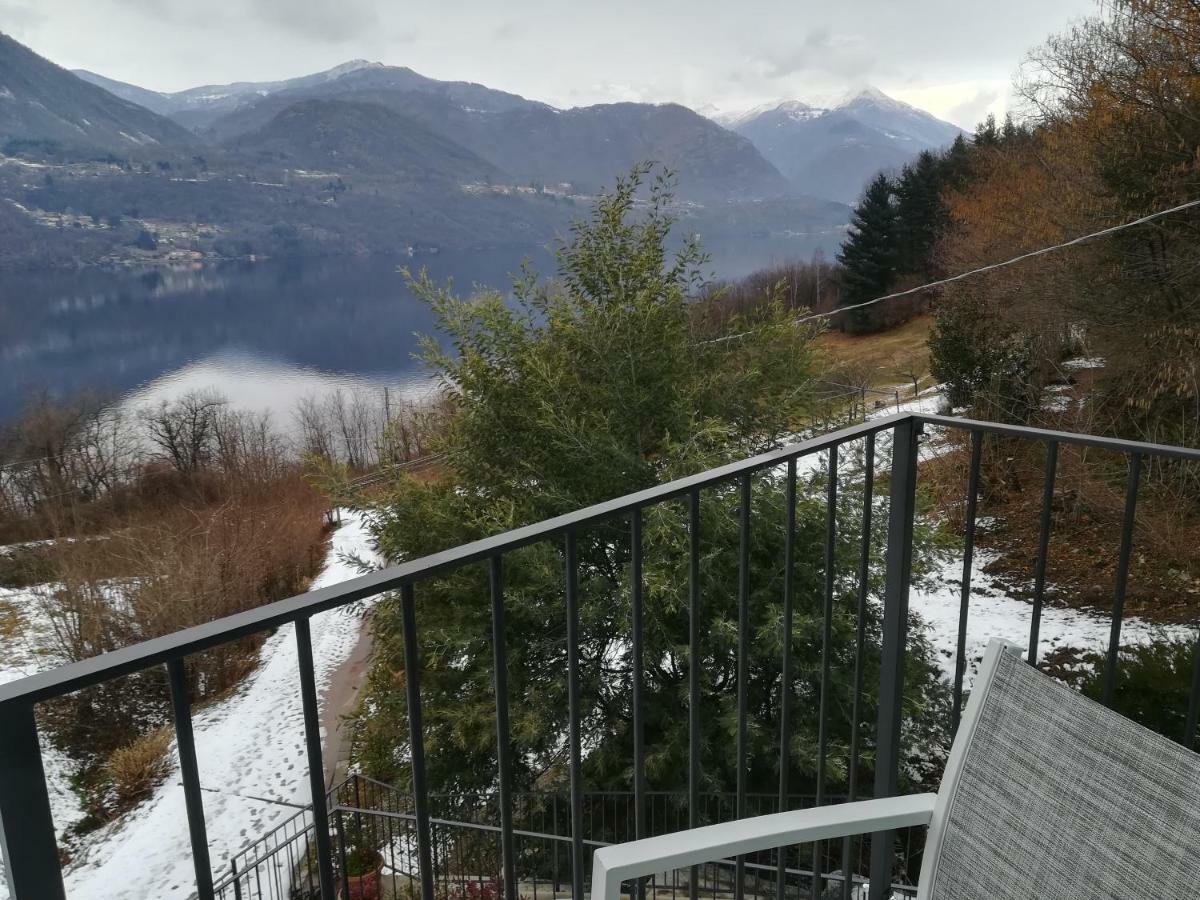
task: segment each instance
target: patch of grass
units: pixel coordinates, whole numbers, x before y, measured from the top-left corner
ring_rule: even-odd
[[[24,628],[26,623],[23,615],[15,605],[7,601],[0,599],[0,641],[8,642],[16,639]]]
[[[873,334],[853,335],[832,330],[820,336],[816,342],[832,370],[851,373],[873,387],[894,386],[911,386],[915,376],[925,386],[929,373],[928,335],[935,319],[932,315],[926,314],[917,317],[895,328]]]
[[[16,548],[0,554],[0,587],[13,588],[23,588],[53,580],[54,567],[48,548],[40,547]]]
[[[105,773],[110,781],[118,809],[127,809],[144,799],[166,778],[170,770],[170,761],[168,753],[173,732],[170,728],[162,727],[141,736],[113,752],[105,765]]]

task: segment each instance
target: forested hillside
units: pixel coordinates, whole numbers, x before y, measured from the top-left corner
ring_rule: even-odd
[[[972,157],[968,182],[945,193],[951,225],[937,248],[937,262],[949,270],[989,262],[1124,222],[1200,198],[1200,17],[1190,0],[1117,0],[1098,16],[1050,40],[1032,55],[1020,86],[1037,115],[1026,129],[1008,129],[983,143]],[[1200,213],[1193,207],[1064,252],[1025,263],[1005,277],[982,279],[946,290],[934,347],[940,370],[966,393],[989,388],[1003,414],[1018,415],[1043,385],[1068,344],[1082,340],[1106,361],[1104,376],[1090,407],[1100,424],[1132,437],[1196,446],[1200,434]],[[1004,352],[963,358],[956,347],[1001,347]]]

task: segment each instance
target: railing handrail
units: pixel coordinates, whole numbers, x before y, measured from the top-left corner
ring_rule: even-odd
[[[913,414],[901,413],[839,430],[528,525],[376,571],[336,584],[204,623],[0,685],[0,705],[16,702],[36,703],[273,628],[433,577],[441,573],[649,506],[744,475],[771,468],[857,438],[889,429]]]
[[[920,423],[974,432],[980,432],[1080,446],[1094,447],[1130,454],[1171,458],[1187,461],[1200,461],[1200,449],[1158,444],[1072,432],[1059,431],[1028,426],[1000,423],[939,414],[911,413],[911,417]]]

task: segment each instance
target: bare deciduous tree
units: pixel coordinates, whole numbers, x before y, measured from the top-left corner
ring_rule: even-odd
[[[140,417],[149,439],[158,449],[163,458],[167,459],[181,474],[193,474],[208,464],[216,449],[218,421],[228,404],[227,399],[214,392],[196,390],[170,402],[164,400],[158,406],[142,410]]]

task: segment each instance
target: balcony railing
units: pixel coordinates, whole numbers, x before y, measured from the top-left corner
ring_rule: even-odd
[[[0,835],[9,887],[13,900],[59,900],[66,897],[35,718],[36,704],[155,666],[164,666],[168,675],[198,898],[245,896],[236,877],[213,878],[184,668],[186,657],[247,636],[295,623],[310,790],[315,802],[293,838],[297,858],[305,861],[312,896],[333,900],[346,871],[339,857],[338,824],[346,815],[374,814],[404,825],[404,869],[422,900],[475,894],[449,891],[443,841],[448,822],[435,809],[426,776],[416,610],[422,583],[474,563],[489,566],[493,633],[497,761],[494,823],[470,823],[497,837],[495,881],[505,900],[514,900],[542,877],[517,850],[518,840],[549,839],[554,867],[562,866],[562,894],[584,898],[592,848],[608,840],[642,837],[667,826],[650,822],[651,794],[645,783],[643,648],[643,514],[672,499],[687,502],[689,660],[700,660],[701,639],[701,490],[738,489],[740,536],[738,593],[736,785],[726,815],[741,817],[769,810],[749,804],[746,667],[749,643],[751,479],[781,469],[788,511],[783,556],[781,678],[789,685],[797,662],[792,657],[798,464],[824,454],[828,511],[822,552],[825,558],[815,804],[842,799],[827,792],[831,669],[836,511],[840,481],[839,450],[850,444],[862,455],[861,557],[857,574],[857,625],[846,793],[850,799],[863,794],[859,757],[870,740],[875,797],[897,794],[903,751],[901,728],[920,440],[926,428],[966,433],[970,447],[965,502],[965,548],[951,721],[956,729],[967,665],[966,641],[983,437],[989,434],[1040,442],[1046,451],[1028,644],[1030,661],[1037,660],[1059,447],[1072,445],[1116,451],[1129,463],[1103,686],[1104,701],[1113,698],[1142,464],[1149,459],[1200,461],[1200,451],[932,415],[902,414],[856,426],[219,620],[0,686]],[[312,615],[386,592],[397,592],[402,614],[413,789],[404,805],[385,813],[327,796],[309,622]],[[507,553],[540,542],[561,543],[567,646],[569,795],[555,812],[563,819],[553,831],[522,829],[512,771],[503,573]],[[629,645],[632,686],[632,781],[623,830],[598,835],[585,819],[583,707],[580,694],[580,573],[577,535],[590,525],[627,522],[630,551]],[[840,848],[815,847],[804,869],[785,853],[677,874],[639,889],[660,896],[663,888],[696,900],[700,893],[775,896],[840,894],[848,899],[864,880],[848,842]],[[888,493],[877,717],[870,730],[863,718],[865,629],[872,541],[877,446],[890,445],[890,461],[880,472]],[[700,666],[688,663],[687,790],[677,807],[679,828],[703,824]],[[893,835],[873,834],[868,847],[871,899],[884,898],[899,868]],[[777,809],[790,805],[787,763],[797,710],[786,699],[779,708]],[[1184,742],[1194,747],[1200,696],[1199,653],[1186,718]],[[559,896],[556,874],[547,896]]]

